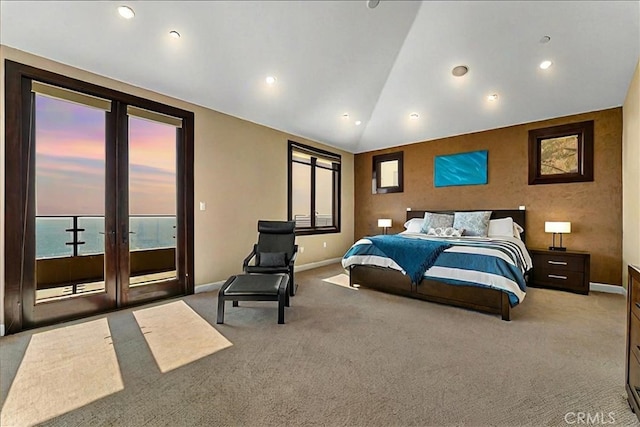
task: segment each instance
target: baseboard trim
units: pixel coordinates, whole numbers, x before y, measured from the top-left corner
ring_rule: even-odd
[[[295,266],[295,272],[299,272],[328,265],[339,262],[343,258],[334,258],[330,259],[306,264],[298,266]],[[196,285],[194,289],[194,293],[210,292],[219,290],[226,280],[219,281],[198,285]]]
[[[304,271],[333,264],[341,261],[342,257],[338,258],[334,258],[316,262],[306,264],[297,266],[295,266],[294,272]]]
[[[590,291],[609,293],[624,295],[627,296],[627,290],[621,286],[613,285],[598,283],[590,282]]]
[[[225,282],[225,280],[214,282],[198,285],[196,285],[194,289],[194,293],[199,293],[216,291],[220,289],[221,287]]]

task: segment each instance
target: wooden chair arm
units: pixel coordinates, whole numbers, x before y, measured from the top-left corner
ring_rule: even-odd
[[[256,256],[257,252],[257,244],[254,244],[254,246],[252,252],[244,259],[243,264],[243,270],[246,269],[246,268],[253,257]]]

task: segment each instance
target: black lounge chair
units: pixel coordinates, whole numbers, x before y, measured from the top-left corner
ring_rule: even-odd
[[[258,243],[254,245],[253,251],[247,256],[243,262],[243,271],[246,273],[254,273],[273,274],[286,273],[289,277],[289,295],[294,297],[297,286],[294,279],[294,264],[296,259],[298,246],[295,243],[295,221],[270,221],[260,220],[258,223],[258,230],[259,234]],[[254,257],[256,263],[252,265],[249,264]]]

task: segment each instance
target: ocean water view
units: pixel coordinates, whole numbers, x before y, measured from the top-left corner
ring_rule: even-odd
[[[129,238],[130,250],[154,249],[176,247],[176,216],[136,216],[130,218],[130,234]],[[73,228],[73,216],[36,216],[36,259],[73,256],[73,246],[65,243],[73,241],[73,232],[65,230]],[[104,217],[94,216],[78,216],[78,228],[86,230],[78,233],[78,240],[86,243],[78,246],[78,255],[88,255],[104,253]]]

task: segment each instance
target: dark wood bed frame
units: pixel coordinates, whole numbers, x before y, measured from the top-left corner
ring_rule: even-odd
[[[418,285],[413,284],[407,276],[396,270],[373,266],[355,265],[350,267],[350,287],[356,284],[370,288],[404,296],[495,314],[500,314],[503,320],[510,321],[511,309],[507,293],[496,289],[459,285],[453,285],[433,280],[425,279]],[[524,228],[525,224],[525,210],[493,210],[491,219],[496,219],[512,217],[514,221]],[[427,211],[407,210],[407,220],[414,218],[422,218]],[[451,213],[454,211],[428,211],[442,213]],[[525,241],[525,231],[520,236]]]

